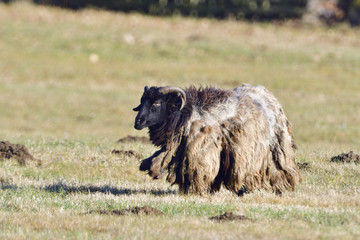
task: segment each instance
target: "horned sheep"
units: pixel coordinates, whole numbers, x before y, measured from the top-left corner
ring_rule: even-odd
[[[294,190],[295,185],[302,181],[294,159],[294,151],[296,147],[294,142],[290,124],[284,113],[283,108],[273,94],[262,86],[253,86],[249,84],[243,84],[233,90],[225,90],[209,87],[197,89],[193,86],[186,89],[170,86],[145,88],[142,96],[140,105],[132,110],[138,112],[135,121],[135,129],[140,130],[148,126],[150,139],[154,145],[161,148],[152,155],[140,163],[140,170],[147,171],[149,175],[155,179],[163,177],[167,172],[167,182],[178,185],[181,192],[186,193],[193,192],[197,193],[216,192],[223,185],[229,190],[241,195],[261,188],[279,193],[285,190]]]

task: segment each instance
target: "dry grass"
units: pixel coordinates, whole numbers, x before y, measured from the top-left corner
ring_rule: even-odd
[[[238,238],[253,239],[354,239],[360,238],[360,169],[359,165],[330,163],[330,157],[349,150],[360,153],[360,110],[359,106],[360,92],[359,71],[360,59],[360,31],[342,26],[334,29],[224,21],[172,18],[159,18],[133,14],[129,15],[92,10],[73,12],[54,8],[38,7],[22,3],[8,6],[0,4],[0,132],[1,140],[24,144],[36,158],[40,158],[44,163],[40,168],[31,163],[22,168],[13,160],[0,162],[0,239],[115,239],[122,238],[159,239],[169,238],[230,239]],[[137,105],[144,85],[213,85],[231,89],[243,82],[265,85],[278,97],[293,125],[299,150],[296,157],[298,162],[308,162],[311,168],[302,170],[303,182],[295,191],[278,196],[260,191],[240,198],[225,190],[210,196],[181,195],[164,181],[153,181],[138,171],[139,161],[135,158],[110,154],[113,149],[134,150],[148,157],[155,149],[152,145],[140,143],[116,143],[116,140],[127,135],[146,135],[133,129],[134,114],[130,109]],[[111,210],[148,205],[165,212],[165,216],[115,216],[88,214],[92,210]],[[230,211],[247,216],[254,221],[216,223],[207,218]]]

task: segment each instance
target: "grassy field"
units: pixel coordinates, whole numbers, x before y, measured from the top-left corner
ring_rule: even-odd
[[[0,239],[7,239],[265,239],[360,239],[360,165],[329,163],[330,157],[351,150],[360,154],[360,31],[343,26],[332,29],[307,27],[289,23],[273,25],[267,24],[177,18],[160,18],[131,14],[110,13],[105,11],[87,10],[77,12],[25,4],[0,5],[0,139],[25,145],[34,156],[44,162],[40,168],[31,162],[22,167],[14,160],[0,161]],[[117,139],[130,135],[146,136],[146,130],[139,132],[133,129],[135,114],[132,110],[138,103],[145,85],[177,85],[183,87],[193,84],[232,88],[238,86],[243,82],[266,86],[277,96],[293,126],[295,138],[299,148],[296,155],[296,162],[308,162],[311,168],[301,170],[303,181],[294,192],[285,193],[281,196],[261,191],[239,197],[225,190],[210,196],[182,195],[162,180],[152,181],[145,174],[138,171],[139,159],[111,154],[112,149],[134,150],[148,157],[157,148],[145,143],[117,143]],[[165,216],[118,216],[89,213],[94,210],[113,210],[148,205],[164,212]],[[208,218],[225,212],[232,212],[246,216],[253,220],[216,223]]]

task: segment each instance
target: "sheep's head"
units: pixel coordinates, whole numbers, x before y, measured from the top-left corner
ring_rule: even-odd
[[[140,105],[133,109],[133,110],[138,112],[135,121],[134,129],[140,130],[144,128],[163,124],[166,120],[168,116],[175,112],[182,110],[186,102],[186,95],[183,89],[176,87],[171,86],[159,87],[154,87],[148,88],[147,85],[144,89],[144,92],[142,96]]]

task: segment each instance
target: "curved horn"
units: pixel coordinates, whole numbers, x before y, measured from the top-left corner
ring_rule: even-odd
[[[179,111],[185,106],[186,102],[186,94],[184,90],[178,87],[172,86],[166,86],[164,87],[160,87],[159,90],[160,93],[165,94],[175,93],[179,94],[182,102]]]

